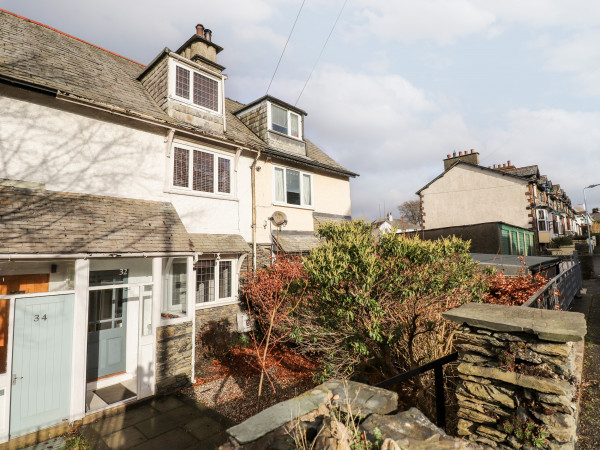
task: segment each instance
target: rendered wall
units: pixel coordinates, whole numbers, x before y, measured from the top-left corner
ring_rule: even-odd
[[[189,193],[189,195],[169,193],[171,162],[167,155],[166,130],[64,101],[19,89],[1,86],[0,94],[0,178],[31,181],[45,184],[47,189],[61,191],[171,202],[173,203],[188,231],[200,233],[241,233],[247,241],[251,238],[250,155],[241,154],[237,170],[233,171],[233,185],[235,194],[225,200],[216,196]],[[220,148],[231,156],[236,153]]]
[[[503,175],[464,165],[458,165],[451,169],[421,192],[422,206],[425,214],[424,221],[426,229],[468,225],[489,222],[504,222],[519,227],[527,229],[531,227],[531,220],[529,206],[529,192],[527,182]]]

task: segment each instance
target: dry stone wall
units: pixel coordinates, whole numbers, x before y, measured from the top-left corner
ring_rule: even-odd
[[[445,317],[461,324],[456,333],[456,343],[459,353],[457,397],[459,406],[458,434],[471,441],[497,448],[543,447],[561,449],[572,449],[576,447],[576,430],[578,415],[579,386],[582,367],[583,338],[586,332],[585,317],[579,313],[542,310],[523,307],[485,304],[468,304],[445,313]]]

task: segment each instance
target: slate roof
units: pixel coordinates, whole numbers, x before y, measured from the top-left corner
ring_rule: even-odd
[[[0,254],[28,254],[125,253],[160,252],[194,252],[194,246],[174,207],[171,203],[39,190],[24,189],[10,186],[0,186]]]
[[[278,239],[279,249],[287,253],[298,253],[307,252],[310,250],[319,246],[320,242],[313,232],[293,231],[280,231],[277,239],[277,233],[273,232],[273,242],[276,243]]]
[[[537,165],[528,166],[516,168],[501,168],[500,171],[513,175],[525,178],[529,178],[534,179],[539,177],[539,170]]]
[[[190,238],[194,245],[195,251],[206,253],[249,253],[250,248],[248,243],[239,235],[229,234],[200,234],[190,233]]]
[[[225,107],[227,128],[226,133],[215,133],[177,120],[167,115],[150,96],[138,79],[145,66],[47,26],[0,9],[0,79],[26,85],[55,94],[60,93],[105,107],[116,107],[131,115],[154,119],[169,126],[178,127],[204,134],[252,148],[265,149],[275,155],[277,151],[267,149],[267,145],[244,125],[233,113],[244,105],[227,98]],[[357,176],[337,163],[311,142],[307,141],[308,158],[298,157],[282,152],[285,157],[352,176]],[[171,50],[165,49],[159,54],[158,59],[167,55]]]

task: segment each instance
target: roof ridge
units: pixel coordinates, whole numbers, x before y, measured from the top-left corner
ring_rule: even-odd
[[[133,60],[101,47],[69,34],[47,25],[33,20],[1,8],[0,7],[0,12],[6,13],[18,18],[29,22],[46,28],[53,31],[68,37],[86,44],[99,49],[103,51],[116,56],[134,63],[139,65],[145,68],[145,65]]]

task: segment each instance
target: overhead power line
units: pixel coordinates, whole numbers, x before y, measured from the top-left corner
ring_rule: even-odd
[[[323,45],[316,61],[303,87],[294,105],[296,106],[306,87],[319,61],[328,42],[343,11],[348,0],[345,0],[333,25],[330,31],[328,36]]]
[[[271,79],[267,89],[266,94],[268,94],[269,90],[277,72],[282,59],[295,27],[306,0],[303,0],[297,15],[290,32],[279,59],[274,72]]]

